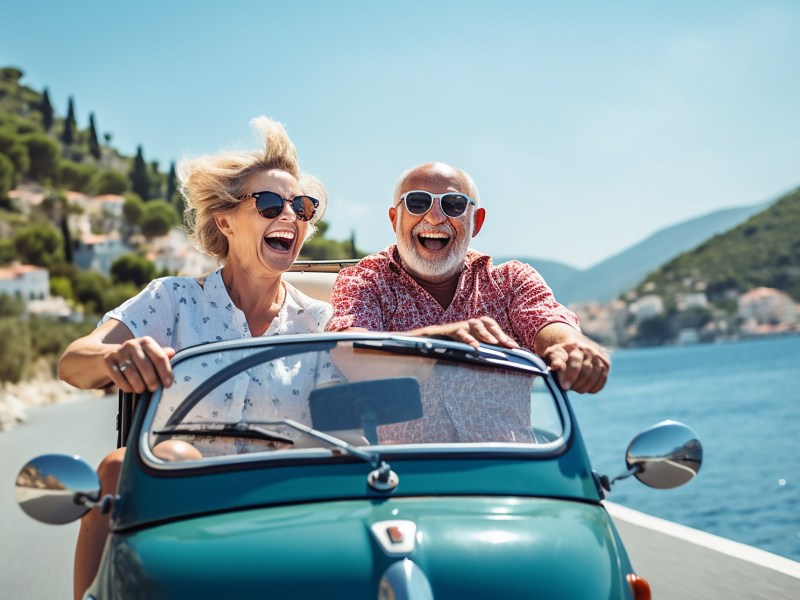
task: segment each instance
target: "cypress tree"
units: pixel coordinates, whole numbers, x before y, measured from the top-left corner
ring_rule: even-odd
[[[351,230],[351,236],[349,241],[350,249],[350,257],[354,259],[358,258],[358,254],[356,246],[355,230]]]
[[[166,186],[166,201],[173,204],[173,197],[176,191],[176,178],[175,163],[173,160],[170,165],[170,169],[168,174]]]
[[[94,119],[94,113],[90,113],[89,120],[89,149],[91,154],[95,159],[99,161],[101,157],[101,153],[100,146],[98,141],[96,129]]]
[[[63,241],[65,260],[72,265],[73,261],[73,245],[66,212],[68,212],[65,210],[60,219],[60,225]]]
[[[51,128],[53,123],[54,111],[52,104],[49,97],[49,93],[47,88],[45,88],[40,105],[40,111],[42,114],[44,128],[47,133]]]
[[[70,95],[68,102],[68,109],[67,116],[64,122],[64,128],[61,139],[65,146],[70,146],[74,141],[76,127],[76,123],[73,97]]]
[[[132,191],[137,194],[143,199],[149,199],[150,195],[150,179],[148,175],[148,167],[144,159],[142,145],[137,146],[137,153],[134,162],[133,168],[130,175],[131,185]]]

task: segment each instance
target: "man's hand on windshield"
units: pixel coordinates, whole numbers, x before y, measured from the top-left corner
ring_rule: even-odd
[[[565,390],[572,390],[579,393],[597,393],[603,388],[607,380],[610,368],[610,363],[607,352],[597,344],[587,338],[583,338],[554,344],[546,349],[541,355],[553,371],[557,372],[560,385]]]
[[[476,348],[482,343],[512,348],[518,348],[519,344],[504,332],[494,319],[485,316],[468,320],[425,327],[407,333],[411,335],[430,336],[444,336],[469,345]]]

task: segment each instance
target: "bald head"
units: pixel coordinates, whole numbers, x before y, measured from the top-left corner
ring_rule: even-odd
[[[448,164],[440,162],[429,162],[411,168],[402,173],[395,187],[392,205],[396,205],[404,189],[427,189],[426,187],[418,188],[413,185],[408,187],[407,183],[412,184],[416,181],[424,181],[441,184],[445,187],[453,187],[458,191],[467,195],[480,205],[479,196],[477,187],[469,174]]]

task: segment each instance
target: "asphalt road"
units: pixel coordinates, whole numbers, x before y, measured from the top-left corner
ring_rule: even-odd
[[[16,504],[13,484],[18,472],[28,460],[40,454],[53,453],[78,454],[93,466],[97,465],[104,455],[116,446],[115,422],[117,407],[116,395],[65,404],[46,406],[30,410],[28,422],[10,431],[0,433],[0,541],[0,598],[49,599],[72,598],[72,557],[78,529],[77,523],[56,526],[41,524],[26,516]]]
[[[115,395],[103,398],[39,408],[31,411],[29,421],[9,432],[0,432],[0,594],[1,598],[49,599],[70,598],[72,586],[72,558],[78,523],[57,526],[40,524],[27,517],[15,503],[13,485],[17,472],[31,458],[39,454],[56,453],[78,454],[95,466],[116,443],[115,420],[117,404]],[[746,556],[734,556],[739,552],[733,543],[666,522],[660,522],[626,509],[609,508],[638,573],[649,579],[657,600],[716,599],[800,598],[800,564],[755,550],[747,556],[750,547],[742,547]]]

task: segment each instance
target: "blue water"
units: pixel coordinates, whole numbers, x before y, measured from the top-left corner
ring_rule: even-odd
[[[617,483],[607,499],[632,508],[800,561],[800,336],[720,344],[624,350],[613,353],[611,375],[605,390],[594,396],[571,394],[570,397],[595,470],[613,476],[625,470],[624,457],[628,442],[637,432],[665,419],[679,420],[693,428],[704,446],[704,461],[698,476],[683,487],[672,490],[650,489],[633,478]]]

